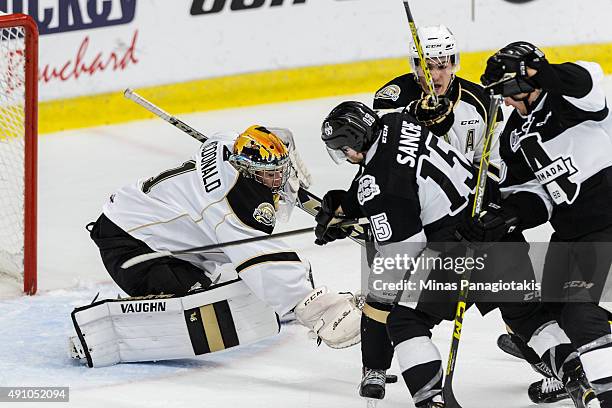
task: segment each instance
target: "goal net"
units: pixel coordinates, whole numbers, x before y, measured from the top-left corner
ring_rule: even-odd
[[[38,38],[36,25],[30,17],[22,14],[0,15],[0,279],[22,282],[26,293],[33,294],[36,290],[36,162],[37,140],[37,46]]]

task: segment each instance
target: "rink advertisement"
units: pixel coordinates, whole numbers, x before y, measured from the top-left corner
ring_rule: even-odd
[[[47,104],[41,107],[41,131],[82,126],[98,121],[114,122],[144,116],[127,104],[113,108],[120,100],[113,94],[128,87],[148,89],[151,96],[161,95],[175,112],[182,112],[351,93],[373,91],[389,77],[408,70],[405,59],[411,39],[400,0],[187,0],[172,2],[161,0],[2,0],[0,11],[29,13],[37,21],[40,31],[40,101],[69,100],[67,105]],[[411,5],[418,25],[447,24],[456,34],[462,55],[462,75],[477,80],[487,54],[481,51],[497,48],[515,39],[515,33],[530,32],[528,40],[543,46],[553,60],[558,50],[560,58],[600,58],[606,72],[612,71],[610,57],[604,57],[611,46],[571,47],[580,44],[610,43],[612,28],[606,19],[612,12],[612,6],[608,0],[592,0],[589,7],[577,7],[569,0],[550,2],[542,0],[518,3],[501,0],[478,2],[473,9],[464,0],[448,0],[439,8],[428,7],[427,0],[413,0]],[[73,115],[75,109],[85,113],[103,103],[110,108],[105,115]],[[513,30],[500,27],[502,21]],[[198,97],[188,94],[194,90],[199,93]],[[101,94],[93,101],[87,98]],[[550,26],[564,28],[551,30]]]

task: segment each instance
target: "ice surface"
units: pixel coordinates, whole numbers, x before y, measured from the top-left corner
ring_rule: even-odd
[[[70,313],[74,307],[86,304],[100,291],[102,297],[114,297],[120,292],[111,282],[85,229],[87,223],[96,219],[103,203],[115,189],[137,178],[148,177],[182,162],[196,150],[198,143],[159,119],[46,135],[39,140],[39,294],[34,297],[21,297],[18,285],[8,282],[0,285],[0,386],[71,386],[71,407],[190,407],[307,408],[366,406],[357,393],[361,365],[359,347],[334,351],[324,346],[318,347],[307,338],[305,329],[295,324],[285,324],[280,335],[252,346],[196,359],[140,364],[125,364],[99,369],[88,369],[68,359],[67,338],[71,333]],[[505,330],[497,311],[482,319],[475,311],[468,311],[466,318],[456,376],[456,393],[467,408],[524,407],[532,405],[526,395],[527,385],[539,378],[526,364],[497,350],[495,340]],[[186,115],[181,119],[206,133],[222,130],[242,130],[253,124],[288,127],[294,131],[298,147],[315,180],[312,191],[321,194],[329,189],[348,185],[356,169],[350,166],[334,166],[319,139],[319,126],[324,115],[344,97]],[[312,262],[316,282],[339,290],[356,290],[359,286],[359,247],[350,241],[337,242],[322,248],[313,245],[311,235],[290,239],[291,244]],[[387,397],[377,407],[412,407],[412,402],[401,378],[399,383],[388,385]],[[446,358],[452,325],[445,323],[435,330],[434,340]],[[282,229],[290,229],[314,224],[310,217],[295,209],[293,220]],[[529,233],[532,240],[547,239],[551,229],[547,227]],[[354,99],[369,102],[371,95],[353,95]],[[395,362],[391,372],[399,375]],[[612,80],[608,80],[609,89],[612,95]]]

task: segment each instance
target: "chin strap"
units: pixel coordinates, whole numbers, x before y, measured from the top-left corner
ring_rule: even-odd
[[[532,112],[533,108],[532,104],[528,101],[532,95],[536,90],[530,91],[532,92],[527,93],[525,97],[521,98],[516,98],[516,96],[514,95],[510,97],[512,99],[517,102],[523,102],[525,106],[527,114],[529,114]]]

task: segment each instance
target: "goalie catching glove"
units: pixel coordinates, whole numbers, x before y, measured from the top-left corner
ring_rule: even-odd
[[[329,292],[326,287],[321,287],[314,290],[296,306],[295,313],[297,320],[317,335],[319,339],[330,347],[335,349],[346,348],[359,343],[360,338],[361,311],[356,305],[354,296],[349,293],[342,294]]]

